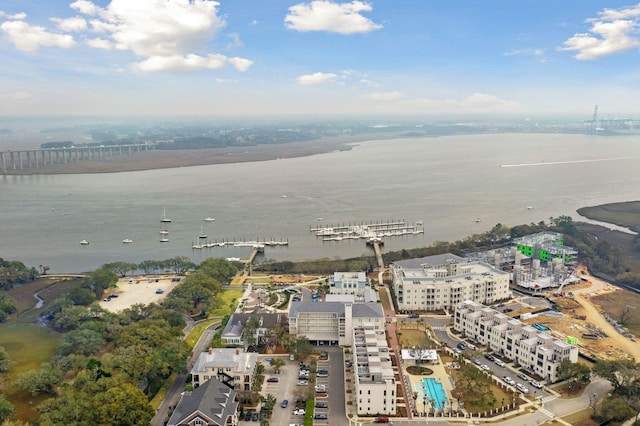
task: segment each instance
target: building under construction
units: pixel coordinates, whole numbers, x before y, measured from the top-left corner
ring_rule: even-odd
[[[512,245],[480,253],[474,253],[467,256],[488,263],[502,270],[510,273],[510,280],[513,285],[535,291],[558,287],[574,279],[572,275],[577,258],[578,250],[564,245],[562,234],[550,232],[541,232],[512,240]]]

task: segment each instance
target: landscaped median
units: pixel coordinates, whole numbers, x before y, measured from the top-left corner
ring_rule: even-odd
[[[304,426],[313,426],[314,415],[315,403],[315,398],[308,398],[306,401],[306,405],[304,422]]]

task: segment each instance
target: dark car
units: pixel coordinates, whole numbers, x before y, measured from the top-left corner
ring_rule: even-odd
[[[328,404],[326,402],[318,401],[315,403],[315,407],[318,408],[328,408]]]
[[[288,400],[286,399],[281,402],[281,406],[282,408],[286,408],[288,405]]]
[[[485,358],[490,361],[494,361],[495,359],[492,355],[488,354],[485,354]]]
[[[315,414],[314,417],[315,420],[327,420],[328,418],[327,414],[321,413],[317,413],[319,414]]]
[[[251,413],[252,412],[249,411],[245,412],[244,417],[244,421],[250,421],[251,419]]]
[[[413,319],[418,318],[419,318],[419,315],[414,313],[415,314],[409,314],[408,317],[409,318]]]
[[[259,413],[257,412],[253,412],[251,418],[252,421],[258,421],[259,419]]]
[[[267,382],[274,383],[275,383],[279,382],[279,378],[277,377],[271,377],[267,379]]]

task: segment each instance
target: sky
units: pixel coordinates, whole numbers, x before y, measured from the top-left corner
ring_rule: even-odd
[[[440,114],[578,114],[590,118],[597,103],[601,116],[622,117],[640,113],[640,3],[603,0],[351,0],[95,0],[0,0],[0,115],[118,115],[205,115],[226,116],[249,115],[353,115],[372,114],[427,115]]]

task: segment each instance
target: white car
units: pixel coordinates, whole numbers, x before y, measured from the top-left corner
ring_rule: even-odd
[[[523,385],[519,383],[517,383],[516,386],[517,390],[525,394],[529,393],[528,388],[527,388]]]
[[[309,382],[306,380],[299,380],[297,383],[298,386],[304,386],[308,385]]]
[[[538,382],[534,380],[530,380],[530,382],[528,383],[532,384],[530,385],[536,388],[541,389],[543,388],[543,385]]]
[[[293,415],[305,415],[305,409],[301,408],[298,408],[294,410]]]
[[[490,371],[490,369],[488,365],[484,364],[483,365],[482,363],[481,368],[486,371]]]
[[[508,376],[504,376],[503,379],[504,382],[508,384],[513,386],[515,385],[515,381],[509,377]]]
[[[501,360],[496,358],[494,362],[496,362],[494,363],[501,367],[505,367],[505,363]]]

